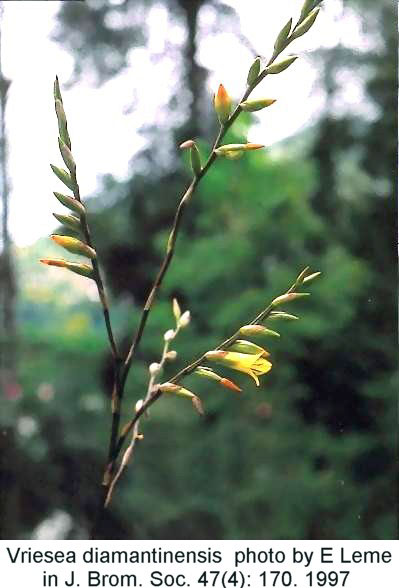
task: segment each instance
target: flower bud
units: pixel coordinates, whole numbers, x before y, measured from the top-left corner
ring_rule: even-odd
[[[221,378],[220,382],[219,383],[223,386],[227,388],[236,392],[241,393],[242,391],[242,389],[237,386],[234,382],[226,378]]]
[[[277,74],[283,71],[289,67],[298,57],[299,56],[292,56],[273,64],[266,68],[267,75],[268,74]]]
[[[232,107],[232,102],[230,97],[226,90],[222,84],[220,84],[218,90],[214,98],[214,106],[219,119],[220,123],[223,124],[229,119],[231,113]]]
[[[205,414],[204,411],[202,403],[199,397],[195,395],[193,395],[192,399],[192,403],[194,408],[200,416],[203,416]]]
[[[277,319],[294,320],[300,320],[297,316],[283,312],[280,312],[272,311],[269,316],[268,319],[272,319],[273,320]]]
[[[154,362],[150,364],[148,369],[151,376],[154,376],[158,374],[161,368],[160,364],[155,362]]]
[[[62,101],[56,98],[55,103],[55,107],[58,123],[59,132],[59,136],[69,149],[71,148],[71,143],[67,127],[67,122],[65,113]]]
[[[177,352],[175,350],[171,350],[166,353],[165,358],[170,361],[174,361],[177,357]]]
[[[57,99],[62,103],[62,97],[61,95],[58,77],[57,75],[54,82],[53,93],[54,91],[54,100],[58,100]]]
[[[54,196],[65,206],[71,210],[78,213],[78,214],[83,215],[86,213],[85,208],[83,204],[74,198],[57,192],[53,192]]]
[[[71,152],[70,150],[64,141],[59,137],[58,138],[59,149],[62,156],[64,162],[70,172],[74,172],[76,169],[76,165]]]
[[[301,10],[299,22],[302,22],[307,16],[311,10],[313,5],[314,5],[314,0],[304,0],[304,3]]]
[[[260,149],[265,147],[264,145],[251,143],[244,144],[229,144],[223,145],[215,149],[215,153],[219,156],[226,156],[229,154],[237,152],[241,152]]]
[[[296,285],[300,285],[303,283],[304,279],[308,272],[310,268],[308,266],[304,268],[297,277],[296,280]]]
[[[240,328],[240,333],[247,336],[275,336],[280,337],[279,333],[278,333],[267,328],[262,325],[247,325]]]
[[[197,396],[190,391],[178,385],[168,382],[160,385],[159,390],[163,393],[170,393],[174,394],[178,396],[182,396],[190,398],[194,407],[199,414],[203,415],[204,413],[201,401],[198,396]]]
[[[264,358],[270,356],[270,353],[260,346],[248,341],[242,340],[236,340],[233,344],[228,347],[228,350],[246,354],[257,355],[261,354]]]
[[[71,262],[61,259],[40,259],[40,262],[46,265],[57,267],[61,267],[69,270],[82,276],[94,279],[94,275],[93,270],[89,265]]]
[[[79,275],[93,279],[94,279],[94,272],[92,268],[88,265],[86,264],[81,264],[72,262],[68,262],[66,268],[67,269]]]
[[[271,304],[274,307],[284,303],[292,301],[299,298],[300,298],[311,295],[308,293],[300,293],[292,292],[280,296],[274,299]]]
[[[253,325],[245,325],[240,328],[239,331],[242,335],[251,336],[263,335],[266,328],[261,325],[255,324]]]
[[[186,310],[181,316],[178,323],[180,328],[185,328],[190,322],[191,318],[190,311]]]
[[[311,12],[295,30],[292,34],[291,37],[292,40],[298,38],[308,32],[313,25],[320,11],[320,8],[316,8]]]
[[[248,86],[252,86],[256,81],[259,75],[260,71],[261,62],[259,57],[257,57],[252,64],[248,72],[247,80],[247,84]]]
[[[286,24],[281,30],[277,37],[274,45],[275,53],[280,53],[287,45],[287,39],[292,27],[292,18],[290,18],[288,22]]]
[[[54,213],[53,212],[53,216],[62,224],[75,231],[80,232],[81,228],[80,220],[74,216],[72,215],[65,215]]]
[[[86,244],[81,241],[77,239],[72,237],[54,234],[50,236],[57,244],[63,247],[68,251],[72,253],[83,255],[92,259],[96,259],[96,254],[95,250]]]
[[[58,178],[62,182],[72,191],[73,191],[75,187],[75,183],[73,182],[69,173],[65,170],[58,167],[54,165],[50,164],[50,166],[53,172]]]
[[[180,145],[180,149],[190,149],[190,157],[191,165],[193,172],[195,176],[199,175],[202,169],[201,159],[200,154],[198,148],[196,144],[193,140],[187,140]]]
[[[270,106],[276,102],[276,99],[272,99],[264,98],[266,99],[261,99],[246,101],[240,103],[240,106],[243,111],[252,112],[258,111],[266,107]]]
[[[216,381],[221,385],[232,390],[236,392],[242,392],[242,390],[232,381],[226,378],[223,378],[216,373],[210,368],[204,366],[200,366],[195,370],[194,374]]]
[[[166,382],[160,385],[159,386],[159,390],[163,393],[170,393],[184,395],[191,397],[192,393],[186,390],[180,386],[169,382]],[[183,389],[184,390],[189,393],[187,394],[182,393]]]
[[[173,298],[172,304],[173,312],[176,322],[180,319],[181,315],[181,311],[180,306],[176,298]]]
[[[227,355],[227,351],[219,350],[211,350],[213,351],[208,351],[205,355],[206,359],[210,361],[221,362],[223,362]]]
[[[169,329],[169,330],[165,332],[164,336],[164,340],[165,342],[169,342],[169,341],[173,340],[176,334],[174,330],[173,329]]]
[[[306,283],[311,281],[318,277],[320,274],[321,276],[321,272],[316,272],[309,275],[304,278],[303,283]]]
[[[199,366],[194,372],[194,374],[203,377],[217,381],[221,381],[221,377],[217,374],[210,368],[202,366]]]
[[[194,141],[190,139],[191,140],[186,140],[186,141],[180,144],[179,148],[183,150],[186,149],[192,148],[195,144],[195,142]]]

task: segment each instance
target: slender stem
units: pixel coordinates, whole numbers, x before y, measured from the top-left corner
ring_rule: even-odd
[[[105,324],[112,354],[113,360],[114,378],[111,402],[111,410],[112,416],[111,431],[108,450],[108,463],[112,465],[113,456],[115,451],[119,430],[121,414],[121,379],[120,375],[121,369],[121,361],[118,349],[112,328],[108,303],[102,278],[98,262],[96,258],[91,260],[94,276],[98,291],[100,301],[102,306]],[[86,215],[84,213],[81,217],[81,224],[86,243],[93,248],[93,244]],[[80,191],[75,168],[71,173],[71,178],[74,185],[73,193],[76,200],[81,202]],[[112,477],[112,469],[107,468],[104,475],[104,484],[106,485],[108,477]]]
[[[107,331],[107,333],[111,349],[114,359],[118,358],[119,354],[116,342],[111,325],[110,314],[106,295],[100,270],[97,258],[91,260],[94,275],[94,279],[96,283],[101,304],[103,309],[104,319]],[[81,217],[81,224],[86,243],[93,248],[93,244],[86,216],[84,213]],[[75,199],[81,203],[80,190],[75,170],[71,172],[71,178],[74,185],[73,193]]]
[[[135,422],[133,427],[131,441],[124,453],[120,466],[109,485],[108,491],[105,499],[104,506],[106,509],[109,505],[116,485],[132,457],[137,442],[140,438],[139,433],[139,429],[140,419],[138,418]],[[167,360],[167,354],[169,349],[170,341],[165,341],[161,359],[159,363],[159,368],[156,373],[150,375],[146,396],[143,403],[144,404],[148,402],[152,396],[154,391],[154,385],[158,376],[161,372]],[[175,332],[175,337],[179,332],[179,325]]]
[[[137,331],[124,363],[121,379],[122,389],[123,394],[124,385],[129,372],[134,355],[137,349],[142,337],[147,320],[157,293],[162,283],[164,277],[173,257],[175,249],[175,245],[180,224],[183,217],[184,211],[201,177],[197,175],[192,181],[183,196],[180,202],[176,212],[168,241],[166,254],[146,302],[142,313]]]

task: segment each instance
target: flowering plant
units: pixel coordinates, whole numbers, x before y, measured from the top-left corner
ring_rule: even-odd
[[[233,100],[221,83],[214,97],[214,107],[220,124],[218,133],[207,159],[204,163],[195,140],[190,139],[181,144],[179,148],[189,151],[192,171],[192,180],[183,194],[177,209],[167,243],[163,261],[144,306],[139,323],[126,356],[122,355],[114,334],[102,275],[95,247],[91,237],[87,213],[81,198],[75,163],[58,77],[54,85],[54,99],[59,131],[58,144],[66,169],[51,165],[52,171],[72,194],[53,193],[58,201],[69,210],[70,214],[54,214],[62,225],[75,232],[77,237],[54,234],[51,239],[67,251],[88,258],[89,263],[47,258],[40,260],[46,265],[63,268],[93,280],[97,287],[113,360],[114,373],[111,406],[112,414],[108,456],[103,478],[99,512],[110,504],[117,482],[129,463],[137,443],[144,439],[140,428],[142,415],[148,414],[149,407],[162,397],[172,395],[190,399],[196,411],[203,415],[203,405],[199,396],[181,385],[182,380],[190,374],[212,380],[219,385],[237,393],[243,392],[235,382],[217,373],[212,366],[216,364],[247,374],[259,386],[261,377],[273,369],[269,351],[249,339],[278,337],[279,333],[264,325],[265,321],[296,320],[295,316],[275,308],[307,295],[299,289],[318,276],[319,272],[312,273],[307,266],[283,295],[276,298],[246,325],[241,326],[229,338],[191,362],[166,382],[161,381],[162,368],[176,358],[176,351],[170,348],[181,330],[188,327],[191,318],[189,310],[182,312],[178,301],[174,298],[172,305],[175,325],[163,335],[163,349],[160,361],[150,364],[147,394],[136,402],[134,413],[129,421],[121,427],[121,410],[127,379],[146,327],[147,320],[176,250],[176,242],[185,211],[198,185],[218,158],[236,159],[251,151],[261,149],[263,145],[246,142],[222,145],[224,137],[242,111],[255,112],[271,106],[276,100],[267,97],[251,100],[249,96],[266,76],[281,73],[294,63],[298,56],[291,56],[278,60],[279,56],[294,40],[307,32],[314,23],[320,10],[318,0],[305,0],[298,22],[294,26],[291,18],[276,38],[272,55],[266,63],[258,56],[249,68],[246,87],[242,97],[234,107]]]

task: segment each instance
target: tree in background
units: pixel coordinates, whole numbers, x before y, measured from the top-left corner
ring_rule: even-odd
[[[1,313],[0,322],[0,385],[9,399],[20,394],[17,381],[16,364],[16,319],[15,315],[16,299],[16,288],[13,256],[11,246],[11,239],[9,229],[9,219],[10,197],[7,163],[6,107],[9,87],[11,82],[3,75],[1,63],[1,31],[3,6],[0,2],[0,171],[2,212],[1,223],[0,279],[0,309]]]
[[[318,348],[317,362],[304,361],[304,379],[318,382],[323,394],[317,388],[300,404],[307,423],[321,422],[335,435],[348,434],[359,442],[348,464],[353,482],[361,488],[369,487],[364,498],[368,508],[360,515],[364,532],[371,537],[376,528],[380,531],[388,517],[387,510],[394,511],[394,498],[390,489],[394,483],[394,449],[392,435],[394,424],[389,407],[393,400],[396,369],[395,345],[392,326],[395,322],[395,255],[393,245],[395,241],[395,148],[392,130],[395,126],[396,108],[393,89],[396,69],[395,33],[391,24],[394,12],[390,2],[373,3],[366,0],[356,0],[347,7],[348,16],[357,14],[370,48],[367,52],[348,49],[341,45],[318,57],[328,59],[323,82],[328,107],[319,122],[311,154],[319,171],[319,184],[312,197],[312,207],[329,221],[316,250],[330,249],[332,240],[345,249],[367,268],[365,285],[358,292],[350,323],[342,329],[339,348],[334,350],[334,364],[341,368],[331,370],[329,342],[325,339]],[[338,80],[352,80],[363,86],[364,107],[338,114],[346,86]]]

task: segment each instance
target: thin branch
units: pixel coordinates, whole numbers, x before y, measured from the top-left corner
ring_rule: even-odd
[[[137,419],[133,427],[131,441],[123,456],[120,466],[109,485],[108,491],[105,500],[104,505],[105,509],[110,503],[116,485],[132,457],[135,447],[137,441],[140,440],[139,427],[140,419]],[[150,374],[150,376],[146,395],[143,404],[149,401],[149,400],[153,394],[155,382],[162,370],[167,360],[167,355],[169,348],[170,340],[165,340],[164,346],[161,359],[155,372]],[[179,330],[178,324],[175,333],[175,337]]]
[[[100,270],[98,262],[96,258],[91,260],[94,276],[94,280],[96,284],[103,311],[104,320],[106,328],[113,359],[113,368],[114,372],[113,377],[113,388],[111,400],[111,414],[112,412],[111,430],[108,449],[108,463],[112,463],[117,441],[119,430],[121,414],[121,379],[120,375],[121,369],[121,360],[112,327],[111,322],[108,302]],[[86,214],[81,215],[81,226],[87,244],[93,248],[93,242],[91,236]],[[74,187],[73,192],[75,199],[81,202],[80,190],[75,169],[71,173],[71,177]],[[108,476],[112,477],[112,472],[107,470],[104,476],[104,484],[106,484]]]
[[[108,303],[102,278],[98,262],[96,258],[91,260],[94,275],[94,279],[96,283],[100,300],[103,310],[105,324],[112,353],[115,360],[119,357],[119,354],[111,323]],[[86,216],[85,214],[81,216],[81,225],[86,242],[90,247],[94,248]],[[73,193],[75,199],[81,202],[80,191],[79,185],[77,181],[76,168],[70,172],[71,178],[74,185]]]

